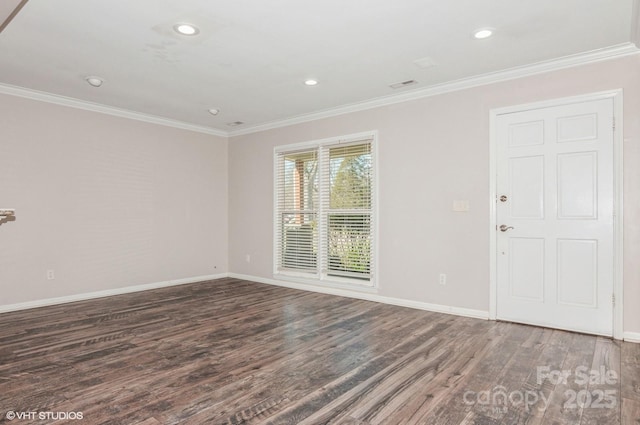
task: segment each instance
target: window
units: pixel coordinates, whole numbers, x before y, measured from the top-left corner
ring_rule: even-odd
[[[281,275],[373,286],[374,256],[374,192],[374,134],[360,135],[305,144],[276,148],[275,155],[275,273]]]

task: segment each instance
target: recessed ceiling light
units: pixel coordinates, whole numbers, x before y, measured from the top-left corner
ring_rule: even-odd
[[[177,24],[173,27],[175,31],[182,35],[192,36],[197,34],[199,33],[199,29],[193,25],[184,23],[180,23],[182,24]]]
[[[86,77],[85,79],[88,83],[89,84],[94,87],[99,87],[103,84],[104,80],[102,78],[94,76],[88,76],[90,77]]]
[[[221,111],[220,110],[216,108],[212,108],[207,111],[212,115],[219,115],[217,114]]]
[[[490,37],[493,33],[493,29],[485,28],[484,29],[480,29],[474,32],[474,38],[479,39],[484,39]]]
[[[304,81],[304,84],[308,86],[314,86],[318,84],[318,81],[314,79],[308,79]]]

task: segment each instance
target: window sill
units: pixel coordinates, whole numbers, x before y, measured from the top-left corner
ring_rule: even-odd
[[[326,288],[353,291],[371,294],[378,294],[378,287],[373,283],[362,284],[354,282],[342,281],[327,279],[321,279],[305,277],[300,273],[294,273],[290,274],[285,272],[276,272],[273,276],[274,279],[311,286],[315,288]]]

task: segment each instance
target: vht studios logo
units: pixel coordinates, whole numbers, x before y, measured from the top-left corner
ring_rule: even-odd
[[[5,413],[5,418],[10,421],[15,420],[83,420],[84,416],[82,412],[54,412],[48,411],[44,412],[34,411],[9,411]]]

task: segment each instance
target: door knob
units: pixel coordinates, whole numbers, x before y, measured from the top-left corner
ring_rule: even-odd
[[[505,232],[511,229],[515,229],[514,228],[513,226],[508,226],[504,224],[499,227],[499,228],[501,232]]]

